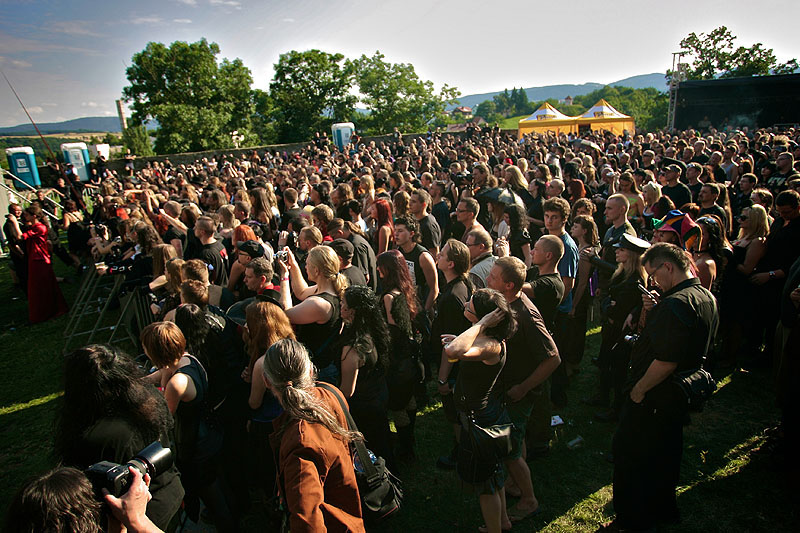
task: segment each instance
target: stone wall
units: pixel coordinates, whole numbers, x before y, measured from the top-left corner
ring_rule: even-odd
[[[235,149],[223,149],[176,154],[172,154],[137,158],[134,164],[136,170],[142,169],[148,161],[156,161],[160,162],[168,158],[173,165],[190,164],[203,158],[219,157],[223,154],[236,157],[245,156],[255,150],[262,153],[266,151],[292,152],[300,150],[310,144],[310,142],[283,144]],[[122,174],[124,170],[125,161],[121,159],[113,159],[106,164],[108,168]],[[392,135],[362,137],[362,142],[388,142],[392,141]],[[39,172],[44,186],[52,185],[49,181],[50,174],[48,168],[40,165]],[[463,132],[444,132],[440,135],[462,139],[467,135]],[[404,139],[415,139],[419,137],[425,137],[428,133],[404,134]],[[516,130],[504,130],[503,133],[516,133]]]

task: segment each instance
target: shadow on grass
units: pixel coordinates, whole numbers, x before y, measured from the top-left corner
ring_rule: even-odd
[[[28,479],[47,470],[55,465],[51,455],[53,440],[54,421],[61,399],[51,401],[0,416],[0,469],[3,473],[3,489],[0,493],[0,510],[4,513],[17,490]]]

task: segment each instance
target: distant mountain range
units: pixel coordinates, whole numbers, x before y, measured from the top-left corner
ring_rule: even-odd
[[[540,101],[552,98],[562,100],[568,96],[578,96],[588,94],[607,85],[593,82],[582,84],[567,84],[525,88],[529,101]],[[606,84],[612,86],[622,86],[637,89],[652,87],[662,91],[667,91],[667,83],[664,73],[654,73],[635,76]],[[474,109],[477,105],[486,100],[490,100],[502,91],[461,96],[458,104],[449,106],[448,111],[458,106],[467,106]],[[509,91],[513,88],[509,87]]]
[[[62,122],[48,123],[36,123],[42,134],[72,133],[84,133],[103,132],[120,133],[121,129],[120,125],[119,118],[115,116],[107,117],[86,117],[74,119]],[[26,123],[15,126],[0,128],[0,136],[23,135],[35,135],[36,131],[30,123]],[[154,129],[158,126],[152,122],[147,124],[147,129]]]
[[[117,133],[121,132],[119,120],[115,115],[107,117],[85,117],[61,122],[37,124],[40,130],[44,134],[77,133],[92,132],[106,132]],[[577,96],[586,94],[602,88],[605,84],[595,83],[554,85],[526,88],[529,101],[540,101],[552,98],[562,100],[568,96]],[[653,73],[635,76],[607,84],[613,86],[624,86],[638,89],[653,87],[663,91],[667,90],[665,73]],[[458,104],[449,106],[448,110],[461,106],[475,107],[482,102],[491,99],[502,91],[488,93],[467,95],[460,97]],[[26,123],[15,126],[0,128],[0,136],[25,135],[36,135],[32,124]],[[147,124],[148,130],[157,128],[157,123],[152,122]]]

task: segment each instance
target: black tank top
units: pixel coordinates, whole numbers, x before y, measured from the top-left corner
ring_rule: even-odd
[[[315,323],[299,325],[297,329],[297,339],[306,346],[310,353],[312,361],[318,369],[322,369],[330,365],[334,360],[336,343],[331,337],[339,333],[340,325],[340,302],[339,297],[325,292],[308,297],[312,298],[320,298],[328,302],[331,306],[332,311],[329,320],[322,324]]]
[[[459,365],[459,372],[454,390],[454,397],[456,408],[460,411],[465,412],[478,411],[485,408],[488,404],[489,397],[506,361],[506,349],[505,342],[502,342],[500,359],[495,365],[487,365],[480,361],[472,361],[460,360]]]
[[[221,439],[219,434],[207,426],[206,421],[209,414],[206,399],[208,391],[208,381],[206,372],[199,362],[195,357],[189,356],[190,364],[180,368],[175,372],[184,374],[190,378],[195,385],[196,395],[194,399],[188,402],[180,401],[175,414],[176,454],[178,462],[183,464],[201,462],[207,460],[218,452],[221,446]]]

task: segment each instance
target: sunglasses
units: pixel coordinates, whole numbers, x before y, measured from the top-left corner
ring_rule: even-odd
[[[744,215],[740,215],[738,218],[739,221],[744,221],[748,220],[748,216]]]

